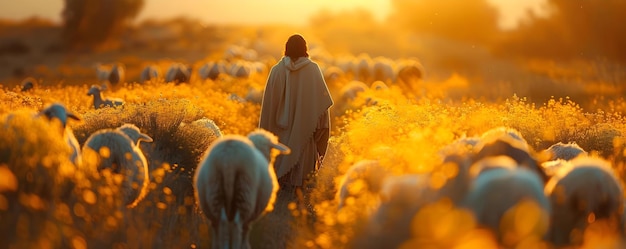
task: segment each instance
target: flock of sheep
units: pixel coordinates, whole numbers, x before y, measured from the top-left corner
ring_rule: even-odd
[[[412,220],[423,210],[434,204],[444,204],[469,211],[478,226],[491,231],[499,244],[508,247],[519,247],[530,240],[547,242],[556,246],[577,246],[583,243],[583,233],[592,225],[601,221],[620,233],[624,232],[624,205],[623,188],[608,162],[590,155],[574,143],[567,144],[557,143],[541,153],[535,153],[517,130],[502,127],[486,132],[478,137],[464,137],[441,149],[439,156],[441,160],[438,170],[426,174],[396,175],[374,160],[361,161],[353,165],[345,174],[336,196],[339,211],[349,208],[360,199],[372,197],[378,200],[372,205],[364,208],[368,214],[365,228],[356,235],[352,242],[353,248],[396,248],[412,238]],[[273,209],[279,187],[273,168],[274,159],[281,154],[290,154],[290,149],[279,142],[277,137],[266,131],[258,129],[246,135],[223,134],[211,119],[199,119],[190,124],[213,130],[220,137],[207,148],[195,172],[194,183],[197,206],[211,222],[212,248],[250,248],[249,233],[254,222]],[[108,172],[121,178],[121,197],[126,208],[133,208],[146,196],[150,179],[148,163],[140,147],[140,142],[153,142],[152,138],[133,124],[125,124],[119,127],[99,130],[91,134],[81,148],[67,122],[81,119],[60,103],[47,105],[40,113],[34,115],[60,124],[62,136],[72,152],[69,160],[79,168],[85,160],[95,160],[97,172]],[[416,91],[414,82],[424,78],[424,69],[416,58],[397,61],[382,57],[371,58],[365,54],[354,57],[333,57],[312,51],[312,58],[319,64],[336,101],[334,115],[338,116],[345,112],[358,94],[368,89],[384,90],[395,84],[406,91]],[[196,71],[190,66],[178,63],[172,64],[164,75],[156,64],[147,66],[141,71],[140,82],[158,79],[179,84],[190,82],[194,71],[200,80],[219,80],[222,74],[237,78],[248,78],[255,74],[266,74],[271,63],[260,62],[255,52],[234,47],[225,51],[225,60],[202,63]],[[93,96],[93,109],[123,106],[124,100],[103,96],[107,86],[126,82],[124,65],[118,63],[109,67],[98,65],[96,72],[99,81],[107,84],[92,86],[86,94]],[[511,215],[511,211],[517,208],[536,214],[521,221]],[[255,100],[258,104],[263,92],[250,92],[243,101]],[[37,82],[30,78],[23,82],[22,91],[29,91]],[[376,100],[368,99],[366,105],[376,105]]]
[[[444,184],[433,184],[442,177],[441,171],[435,170],[429,174],[393,175],[376,161],[368,160],[356,163],[346,172],[336,197],[341,209],[365,196],[376,196],[377,203],[370,207],[366,227],[354,240],[354,248],[394,248],[411,239],[412,219],[430,205],[441,204],[469,211],[479,227],[489,230],[500,245],[509,248],[518,248],[531,245],[539,246],[531,243],[545,242],[557,247],[581,246],[584,242],[584,232],[595,224],[605,224],[608,228],[607,233],[624,234],[624,195],[621,183],[608,162],[601,158],[590,156],[575,143],[558,143],[539,153],[533,152],[519,132],[513,129],[501,127],[485,132],[482,136],[461,138],[441,150],[441,166]],[[517,209],[523,209],[517,215],[512,212]]]

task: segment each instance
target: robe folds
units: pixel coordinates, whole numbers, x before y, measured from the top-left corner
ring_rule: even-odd
[[[285,56],[277,64],[272,67],[266,83],[262,103],[259,127],[269,131],[278,136],[280,142],[288,146],[291,150],[291,154],[277,157],[274,166],[279,181],[289,183],[294,186],[302,186],[303,181],[308,174],[315,170],[316,162],[319,157],[325,155],[330,131],[330,125],[329,108],[333,105],[333,101],[318,64],[312,61],[307,57],[300,57],[294,61]]]

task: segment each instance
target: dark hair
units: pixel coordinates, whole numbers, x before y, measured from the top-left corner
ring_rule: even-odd
[[[308,57],[307,48],[306,42],[302,36],[298,34],[295,34],[290,37],[286,43],[285,47],[285,51],[284,55],[289,57],[293,60],[295,60],[300,57]]]

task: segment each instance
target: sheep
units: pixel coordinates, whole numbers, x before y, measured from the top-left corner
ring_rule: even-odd
[[[354,79],[357,80],[364,81],[368,82],[372,76],[371,69],[372,60],[370,58],[368,54],[362,53],[357,58],[354,64],[354,69],[355,75]]]
[[[60,125],[64,139],[67,143],[71,150],[70,161],[79,166],[82,162],[81,152],[79,144],[71,129],[67,124],[69,118],[78,121],[82,120],[78,116],[71,112],[67,110],[63,104],[59,103],[52,103],[47,106],[36,115],[38,116],[42,116],[51,121],[56,120]]]
[[[122,180],[120,186],[123,193],[122,197],[123,203],[126,207],[131,208],[135,207],[145,196],[147,192],[149,183],[149,173],[147,160],[139,147],[140,141],[151,142],[154,140],[149,136],[140,132],[138,128],[131,124],[125,124],[115,129],[102,129],[91,134],[85,142],[82,149],[84,158],[95,158],[98,172],[105,170],[111,170],[111,173],[122,176]]]
[[[208,79],[215,80],[219,77],[220,74],[224,73],[224,68],[219,63],[215,62],[208,62],[210,63],[206,63],[198,70],[198,74],[200,78],[200,79],[204,80]]]
[[[372,160],[363,160],[352,165],[344,175],[335,199],[337,200],[339,209],[343,208],[348,198],[358,198],[365,195],[372,195],[377,196],[381,189],[384,180],[388,173],[379,163],[378,161]]]
[[[214,121],[210,119],[206,118],[200,118],[190,123],[190,125],[192,125],[209,129],[215,136],[216,137],[222,137],[223,135],[220,129]],[[181,123],[181,125],[183,124],[185,123]]]
[[[115,85],[119,83],[123,83],[125,80],[125,70],[123,65],[119,63],[117,63],[112,66],[108,78],[108,82],[111,84]]]
[[[423,67],[419,60],[411,58],[412,59],[406,59],[399,62],[397,67],[396,80],[398,81],[402,81],[406,83],[410,83],[414,81],[418,81],[423,79],[425,75]]]
[[[471,188],[464,201],[464,206],[468,207],[474,214],[478,223],[494,232],[500,243],[507,247],[512,247],[526,239],[540,240],[548,231],[549,218],[552,211],[552,205],[544,193],[542,180],[531,170],[517,166],[517,162],[508,157],[500,156],[483,159],[471,166],[476,176]],[[534,214],[523,217],[523,223],[518,219],[519,214]]]
[[[372,89],[378,91],[388,90],[390,88],[382,81],[378,80],[376,81],[375,81],[371,84],[370,89]]]
[[[360,233],[354,237],[352,248],[399,248],[402,243],[411,237],[411,220],[421,207],[435,200],[436,191],[429,187],[430,183],[429,175],[423,174],[412,174],[410,175],[388,176],[383,182],[380,192],[380,204],[367,219],[365,227]]]
[[[474,152],[475,147],[480,141],[480,137],[470,137],[464,136],[457,139],[451,143],[445,146],[438,151],[438,154],[443,158],[449,155],[456,154],[470,154]]]
[[[391,59],[384,57],[376,57],[373,59],[372,72],[372,76],[374,81],[380,81],[384,82],[389,83],[394,81],[394,63]]]
[[[583,243],[581,236],[586,228],[593,223],[601,220],[606,221],[613,225],[616,230],[621,228],[621,221],[624,200],[623,195],[623,187],[613,171],[609,162],[599,158],[580,156],[566,163],[545,186],[545,193],[549,198],[554,210],[551,217],[551,227],[546,239],[557,246],[578,245]]]
[[[558,160],[556,159],[571,160],[580,155],[587,155],[587,152],[574,142],[565,144],[561,142],[552,145],[547,149],[543,151],[549,153],[550,157],[548,160]]]
[[[93,101],[94,109],[98,109],[102,107],[112,107],[121,106],[125,103],[122,99],[116,98],[105,98],[102,93],[102,91],[100,87],[96,85],[92,85],[87,94],[89,96],[93,96]]]
[[[260,104],[262,103],[263,95],[263,90],[260,90],[255,88],[251,86],[250,88],[249,86],[248,92],[244,99],[248,102],[256,104]]]
[[[414,91],[418,90],[416,84],[420,81],[424,79],[424,69],[420,62],[416,59],[407,59],[409,60],[404,60],[398,63],[396,77],[395,76],[396,81],[402,88],[410,91]]]
[[[170,67],[167,72],[166,77],[166,82],[172,82],[176,84],[184,83],[188,83],[190,80],[192,72],[192,68],[180,63],[175,63],[170,66]]]
[[[149,65],[145,67],[144,68],[141,73],[140,78],[140,82],[144,83],[145,82],[152,80],[158,79],[162,73],[159,67],[155,65]]]
[[[340,93],[340,97],[338,101],[337,101],[333,110],[333,114],[336,116],[340,116],[344,114],[347,110],[355,108],[359,105],[353,103],[359,93],[365,92],[369,89],[367,85],[360,81],[351,81],[346,84],[341,88]]]
[[[33,89],[35,84],[37,83],[37,80],[35,78],[31,77],[26,77],[21,83],[21,92],[25,92],[29,91]]]
[[[96,69],[96,75],[99,82],[101,83],[105,82],[109,80],[110,71],[111,71],[110,67],[105,66],[99,63],[95,65]]]
[[[536,173],[546,182],[548,177],[534,156],[526,141],[518,131],[512,128],[498,127],[487,131],[481,135],[479,143],[474,148],[475,153],[472,161],[476,162],[483,158],[500,155],[505,155],[510,157],[516,161],[518,165],[530,169]]]
[[[248,241],[250,225],[265,213],[273,210],[278,184],[273,167],[274,160],[278,153],[286,154],[290,153],[290,148],[278,142],[277,136],[258,128],[246,137],[239,135],[225,135],[214,141],[206,151],[204,157],[197,167],[194,180],[196,199],[203,213],[212,223],[212,248],[251,248]]]
[[[239,61],[232,66],[230,73],[230,75],[239,78],[245,79],[250,77],[252,73],[252,71],[249,64],[246,62]]]

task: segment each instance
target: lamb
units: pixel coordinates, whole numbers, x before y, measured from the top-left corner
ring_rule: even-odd
[[[550,154],[549,160],[555,160],[560,159],[567,160],[571,160],[580,155],[587,155],[587,152],[574,142],[565,144],[561,142],[552,145],[544,151]]]
[[[166,77],[166,82],[172,82],[176,84],[184,83],[188,83],[190,81],[192,72],[192,68],[180,63],[175,63],[170,66],[170,67],[167,72]]]
[[[113,107],[120,106],[124,104],[124,100],[117,98],[105,98],[102,93],[102,91],[100,87],[96,85],[92,85],[87,94],[88,96],[92,96],[93,94],[93,101],[94,109],[98,109],[102,107]]]
[[[613,171],[609,162],[599,158],[581,156],[567,162],[545,186],[545,193],[549,198],[554,210],[551,217],[551,227],[546,239],[556,246],[575,245],[581,245],[583,237],[576,234],[581,235],[590,224],[602,220],[609,222],[616,229],[622,228],[621,219],[624,200],[623,195],[623,187]]]
[[[147,161],[143,153],[139,147],[140,141],[151,142],[154,140],[149,136],[140,132],[138,128],[131,124],[125,124],[115,129],[103,129],[95,132],[89,136],[82,149],[84,158],[94,158],[97,162],[97,169],[100,173],[104,170],[111,170],[111,173],[123,176],[121,185],[123,204],[130,208],[135,207],[145,196],[147,192],[149,183],[149,174]]]
[[[142,71],[140,77],[140,82],[144,83],[145,82],[152,80],[158,79],[160,77],[161,73],[161,71],[159,67],[155,65],[147,65]]]
[[[278,153],[286,154],[290,153],[290,149],[279,142],[276,136],[262,129],[258,129],[245,136],[237,135],[226,135],[214,141],[207,150],[203,159],[198,166],[194,178],[194,184],[196,191],[196,198],[203,213],[212,223],[212,248],[250,248],[248,240],[251,224],[267,212],[272,211],[278,187],[278,183],[273,168],[273,162]]]
[[[347,198],[354,198],[358,199],[362,196],[367,195],[377,196],[381,189],[384,180],[388,173],[376,160],[362,160],[351,166],[345,173],[336,196],[336,200],[338,201],[338,208],[340,209],[345,206]]]
[[[59,122],[62,132],[64,139],[67,143],[71,150],[70,160],[76,165],[80,165],[82,161],[81,153],[79,144],[71,129],[67,124],[68,118],[78,121],[82,120],[78,116],[67,110],[63,104],[59,103],[52,103],[42,110],[37,116],[42,116],[46,118],[50,121],[57,120],[54,122]]]
[[[476,177],[468,194],[465,199],[465,206],[472,210],[479,224],[493,231],[500,243],[506,247],[514,247],[524,240],[530,238],[537,240],[541,239],[548,231],[549,218],[552,211],[551,203],[544,194],[542,179],[530,170],[519,166],[513,159],[503,156],[482,159],[471,167],[479,167],[474,173]],[[520,223],[516,215],[529,213],[538,214],[524,217],[524,224]]]

